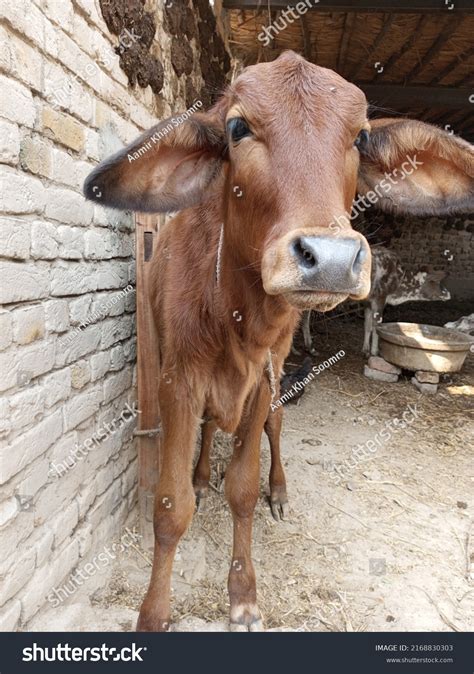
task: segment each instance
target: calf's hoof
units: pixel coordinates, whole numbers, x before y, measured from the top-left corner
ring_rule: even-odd
[[[138,620],[136,630],[138,632],[166,632],[170,631],[171,623],[169,619],[165,620],[163,619],[144,617],[140,613]]]
[[[269,499],[269,502],[273,518],[277,521],[281,521],[287,519],[289,514],[289,506],[287,494],[286,489],[282,487],[272,489]]]
[[[206,505],[209,491],[208,484],[193,484],[194,489],[196,506],[196,511],[201,511],[201,512],[206,510]]]
[[[260,632],[264,631],[263,621],[259,610],[257,604],[241,604],[231,609],[230,618],[230,632]]]

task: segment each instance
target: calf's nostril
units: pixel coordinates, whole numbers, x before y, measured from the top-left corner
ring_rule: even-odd
[[[306,245],[302,239],[297,239],[293,245],[293,251],[298,261],[299,265],[304,267],[308,269],[315,267],[317,261],[313,250]]]
[[[367,257],[367,253],[363,245],[360,243],[359,249],[355,257],[352,268],[353,273],[358,274],[360,273],[363,264]]]

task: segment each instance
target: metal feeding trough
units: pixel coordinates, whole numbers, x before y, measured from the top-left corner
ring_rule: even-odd
[[[377,327],[377,332],[379,336],[379,353],[385,360],[402,368],[414,371],[421,370],[441,373],[446,372],[456,372],[461,369],[471,345],[474,343],[471,337],[455,330],[429,325],[413,323],[396,322],[383,324]]]

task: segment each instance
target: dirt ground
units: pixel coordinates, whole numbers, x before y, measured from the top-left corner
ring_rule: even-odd
[[[314,329],[317,365],[343,348],[347,356],[314,379],[298,403],[286,407],[282,447],[291,511],[286,522],[273,521],[267,501],[269,452],[266,436],[262,443],[261,495],[256,509],[253,553],[260,605],[267,629],[309,631],[472,631],[474,627],[474,542],[473,519],[474,470],[474,357],[470,354],[462,372],[445,378],[435,396],[422,395],[411,383],[408,373],[396,385],[370,381],[363,376],[362,321],[355,313],[344,316],[315,316]],[[227,436],[219,433],[214,442],[212,486],[206,508],[196,513],[191,527],[179,546],[173,578],[173,619],[177,630],[226,630],[228,607],[226,585],[232,538],[231,516],[223,494],[223,478],[231,450]],[[149,553],[131,547],[104,574],[49,615],[43,616],[32,629],[99,630],[132,629],[150,574]],[[335,479],[334,468],[350,458],[354,446],[372,440],[388,421],[400,416],[409,403],[419,416],[404,429],[400,428],[370,458],[345,470],[342,480]],[[433,304],[400,306],[404,320],[416,320],[440,325],[474,309]],[[393,308],[384,320],[396,320],[399,316]],[[300,359],[291,354],[289,368]]]

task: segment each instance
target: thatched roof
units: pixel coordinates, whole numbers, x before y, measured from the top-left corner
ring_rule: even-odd
[[[293,49],[315,63],[333,69],[349,80],[356,83],[366,92],[369,102],[393,112],[410,115],[444,126],[469,140],[474,142],[474,3],[470,0],[389,0],[322,0],[310,10],[278,33],[266,48],[257,37],[262,29],[280,16],[288,3],[284,0],[261,3],[257,0],[224,0],[225,16],[224,21],[229,32],[229,42],[234,54],[246,64],[272,60],[286,49]]]

